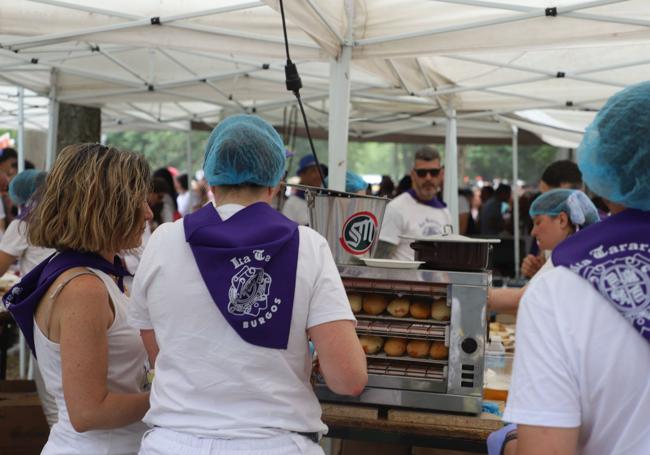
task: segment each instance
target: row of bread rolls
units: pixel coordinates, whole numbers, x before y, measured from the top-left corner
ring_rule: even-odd
[[[450,320],[451,310],[447,304],[445,298],[438,298],[432,303],[418,300],[411,302],[405,298],[396,298],[389,302],[385,296],[378,294],[373,294],[362,296],[360,294],[352,293],[347,296],[354,314],[358,314],[363,310],[364,313],[371,315],[378,315],[386,311],[393,317],[404,317],[409,316],[418,319],[426,319],[430,318],[440,321],[445,321]]]
[[[391,338],[385,339],[378,336],[360,336],[359,339],[362,347],[365,353],[371,355],[377,354],[383,349],[387,356],[397,357],[402,356],[406,353],[409,356],[415,358],[425,358],[430,357],[436,360],[446,360],[448,357],[448,349],[442,341],[409,340],[401,338]]]

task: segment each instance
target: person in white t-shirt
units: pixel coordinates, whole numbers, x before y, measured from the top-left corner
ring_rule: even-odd
[[[152,387],[151,408],[143,420],[154,428],[143,440],[140,455],[185,454],[323,454],[316,441],[328,430],[321,420],[321,408],[309,382],[312,366],[308,340],[313,340],[325,382],[337,394],[359,395],[367,382],[366,361],[355,332],[355,320],[326,240],[313,230],[289,220],[269,206],[285,167],[284,147],[278,133],[259,116],[239,115],[222,120],[212,133],[207,145],[204,172],[217,201],[178,221],[160,226],[149,240],[136,275],[128,319],[140,330],[156,372]]]
[[[285,202],[282,211],[283,215],[301,225],[308,226],[310,223],[310,213],[304,195],[302,191],[294,191]],[[299,184],[302,185],[318,187],[322,186],[321,175],[318,170],[318,167],[314,156],[310,154],[305,156],[300,160],[297,174],[300,178]],[[327,167],[321,164],[321,171],[324,177],[327,177]]]
[[[551,251],[560,243],[579,230],[600,221],[598,210],[585,193],[579,190],[563,189],[554,189],[542,194],[534,201],[529,210],[529,214],[533,218],[534,224],[531,234],[536,240],[542,250]],[[528,285],[520,288],[490,288],[488,295],[488,309],[500,313],[513,313],[517,311],[520,300]],[[533,278],[553,269],[552,259],[550,257],[543,266]]]
[[[611,97],[587,129],[578,151],[578,163],[586,185],[595,193],[607,200],[612,216],[575,234],[555,248],[551,257],[556,267],[533,281],[524,295],[517,320],[517,344],[511,385],[504,420],[517,424],[516,432],[509,426],[488,438],[489,454],[539,455],[551,453],[561,455],[644,455],[650,453],[650,382],[647,377],[650,366],[650,316],[647,309],[650,298],[650,197],[650,131],[647,127],[650,122],[650,82],[645,82],[628,88]]]
[[[379,243],[374,257],[401,260],[414,260],[414,252],[410,246],[413,240],[401,239],[401,235],[419,237],[441,234],[445,225],[451,225],[451,214],[445,205],[436,196],[442,182],[440,154],[431,147],[425,147],[416,151],[414,166],[411,172],[412,188],[398,196],[389,202],[386,208],[379,237]]]

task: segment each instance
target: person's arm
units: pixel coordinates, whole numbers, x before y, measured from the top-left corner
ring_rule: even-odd
[[[366,358],[355,331],[354,322],[342,320],[320,324],[309,329],[308,334],[315,346],[321,371],[327,385],[332,391],[338,394],[355,396],[361,394],[368,380]]]
[[[526,287],[525,286],[521,288],[490,288],[488,292],[488,298],[487,307],[489,311],[493,311],[499,313],[516,313],[519,306],[519,302],[525,291]]]
[[[393,244],[385,241],[379,240],[378,243],[377,248],[375,252],[374,257],[380,259],[388,259],[392,258],[397,250],[398,245]]]
[[[147,330],[140,330],[140,334],[146,351],[147,351],[148,356],[151,369],[155,368],[155,361],[159,352],[159,347],[157,341],[155,337],[155,333],[153,329],[149,329]]]
[[[12,264],[17,260],[16,256],[11,255],[7,253],[4,251],[0,250],[0,276],[4,275]]]
[[[98,429],[110,429],[122,427],[141,420],[149,407],[149,393],[120,393],[110,392],[107,388],[108,362],[108,336],[107,331],[113,320],[113,314],[110,307],[108,294],[102,282],[96,277],[86,275],[76,278],[66,286],[57,298],[62,372],[62,378],[64,397],[72,426],[76,431],[81,432]]]
[[[504,450],[504,455],[575,455],[577,450],[579,434],[579,428],[559,428],[535,426],[523,425],[518,425],[517,432],[517,439],[507,444]]]

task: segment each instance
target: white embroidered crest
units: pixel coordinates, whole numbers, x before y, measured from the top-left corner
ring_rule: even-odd
[[[248,315],[256,318],[260,313],[268,308],[268,299],[272,278],[263,268],[259,268],[244,266],[231,278],[231,285],[228,292],[229,301],[228,308],[228,313],[238,316]]]
[[[600,293],[608,297],[629,320],[641,319],[645,320],[650,318],[650,271],[650,259],[640,254],[622,258],[609,260],[599,264],[585,267],[580,273],[597,287]]]

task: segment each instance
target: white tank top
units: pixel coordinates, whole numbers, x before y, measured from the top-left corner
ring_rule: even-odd
[[[141,438],[147,428],[145,424],[138,422],[122,428],[110,430],[94,430],[82,433],[75,431],[70,421],[63,393],[61,368],[60,345],[49,340],[34,322],[34,342],[39,365],[46,388],[56,400],[58,411],[58,422],[52,427],[48,441],[40,455],[70,455],[74,454],[113,455],[137,454]],[[114,320],[108,331],[108,368],[107,387],[110,392],[129,393],[142,392],[146,379],[146,353],[139,335],[139,331],[127,324],[125,307],[130,299],[121,292],[115,282],[107,274],[95,269],[87,269],[96,275],[104,282],[115,310]]]

